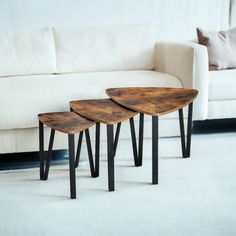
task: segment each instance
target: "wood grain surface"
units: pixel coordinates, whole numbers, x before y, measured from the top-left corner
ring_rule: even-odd
[[[47,113],[39,114],[38,117],[41,122],[51,128],[64,133],[69,134],[73,134],[81,132],[95,124],[94,122],[83,117],[73,112],[54,112],[50,113]]]
[[[72,101],[70,102],[70,106],[74,112],[75,112],[81,115],[94,121],[99,122],[106,124],[115,124],[121,122],[130,118],[136,115],[138,113],[136,112],[131,110],[123,107],[116,103],[110,99],[94,99],[92,100],[84,100]]]
[[[147,87],[131,87],[127,88],[110,88],[106,90],[107,95],[113,100],[123,106],[136,111],[153,116],[165,115],[166,114],[178,110],[191,103],[197,97],[198,91],[193,89],[181,88],[169,88]]]

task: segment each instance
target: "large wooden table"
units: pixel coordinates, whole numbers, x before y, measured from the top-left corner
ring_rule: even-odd
[[[193,102],[197,95],[199,91],[193,89],[179,88],[168,88],[146,87],[132,87],[130,88],[111,88],[106,90],[107,95],[114,101],[123,106],[133,110],[140,113],[139,142],[139,151],[138,155],[140,166],[142,163],[143,137],[143,130],[144,114],[152,116],[152,184],[158,184],[158,117],[178,110],[179,112],[179,118],[181,138],[182,147],[182,151],[183,157],[190,157],[191,138],[192,120]],[[183,114],[183,107],[187,106],[189,104],[188,115],[187,142],[187,145],[185,142],[184,121]]]

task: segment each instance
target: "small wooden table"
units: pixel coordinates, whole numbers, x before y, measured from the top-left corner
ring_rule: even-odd
[[[96,169],[94,171],[94,166],[89,131],[88,129],[95,124],[93,121],[84,118],[73,112],[54,112],[50,113],[44,113],[38,115],[39,123],[39,135],[40,173],[40,180],[47,180],[50,166],[50,161],[51,159],[54,140],[55,130],[64,133],[68,135],[69,157],[70,181],[70,195],[72,199],[76,198],[76,186],[75,169],[76,165],[78,166],[79,159],[82,141],[83,135],[84,130],[85,131],[90,167],[92,177],[97,177]],[[47,155],[45,155],[44,148],[44,125],[45,125],[51,128],[51,132],[50,137],[49,146]],[[75,162],[74,141],[74,135],[79,133],[79,139],[76,157],[76,161]]]
[[[99,170],[99,157],[100,135],[100,123],[106,124],[107,128],[107,139],[108,161],[108,185],[109,191],[115,191],[114,178],[114,157],[116,152],[119,136],[121,122],[128,119],[130,120],[130,124],[132,139],[132,143],[134,155],[134,161],[136,166],[138,166],[137,156],[138,156],[137,152],[137,148],[134,127],[134,122],[133,117],[138,113],[131,110],[123,107],[119,105],[110,99],[95,99],[91,100],[86,100],[70,101],[70,108],[75,112],[82,116],[92,120],[96,122],[96,127],[95,160],[95,168]],[[116,128],[115,139],[114,136],[114,124],[117,124],[117,130]]]
[[[106,90],[107,95],[114,101],[123,106],[133,110],[140,113],[139,142],[139,156],[138,156],[140,164],[142,164],[143,130],[143,126],[144,114],[152,116],[152,184],[158,184],[158,117],[178,110],[179,112],[179,118],[181,138],[182,147],[182,151],[183,157],[190,157],[191,135],[192,122],[193,100],[197,97],[198,91],[193,89],[179,88],[168,88],[146,87],[132,87],[130,88],[111,88]],[[187,142],[185,145],[184,123],[183,114],[183,107],[189,105],[188,114]]]

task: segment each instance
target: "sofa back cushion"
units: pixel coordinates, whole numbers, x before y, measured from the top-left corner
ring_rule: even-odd
[[[0,76],[24,75],[31,74],[39,74],[54,73],[56,68],[55,49],[53,35],[51,28],[43,28],[45,29],[27,30],[20,30],[4,31],[0,31]]]
[[[54,28],[54,32],[57,63],[57,73],[83,72],[101,71],[124,70],[133,70],[152,69],[154,68],[155,40],[155,32],[154,27],[145,25],[136,25],[134,26],[112,27],[102,28],[76,29]]]

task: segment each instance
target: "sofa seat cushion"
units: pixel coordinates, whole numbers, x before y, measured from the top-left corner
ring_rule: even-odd
[[[37,127],[38,123],[37,116],[38,113],[58,111],[65,111],[69,110],[69,100],[96,98],[106,98],[105,89],[111,87],[138,86],[182,87],[180,80],[176,77],[158,72],[150,71],[118,71],[116,72],[101,72],[81,73],[54,75],[45,75],[23,76],[4,78],[0,78],[0,105],[1,109],[0,116],[0,129],[12,129]]]
[[[236,118],[236,100],[222,100],[218,101],[214,100],[216,101],[210,101],[208,104],[208,119],[223,119],[232,118]]]
[[[215,100],[227,100],[236,99],[236,69],[231,69],[227,70],[215,71],[210,71],[209,74],[209,99],[210,101]]]
[[[4,31],[0,31],[0,76],[26,75],[39,74],[43,74],[54,73],[56,69],[56,61],[54,40],[53,36],[52,29],[48,28],[41,29],[20,30]]]
[[[124,26],[97,28],[89,28],[83,29],[79,28],[75,29],[63,28],[54,28],[55,45],[57,62],[57,73],[68,73],[83,72],[125,70],[146,70],[154,68],[155,46],[155,28],[147,25],[136,25],[131,26]]]

